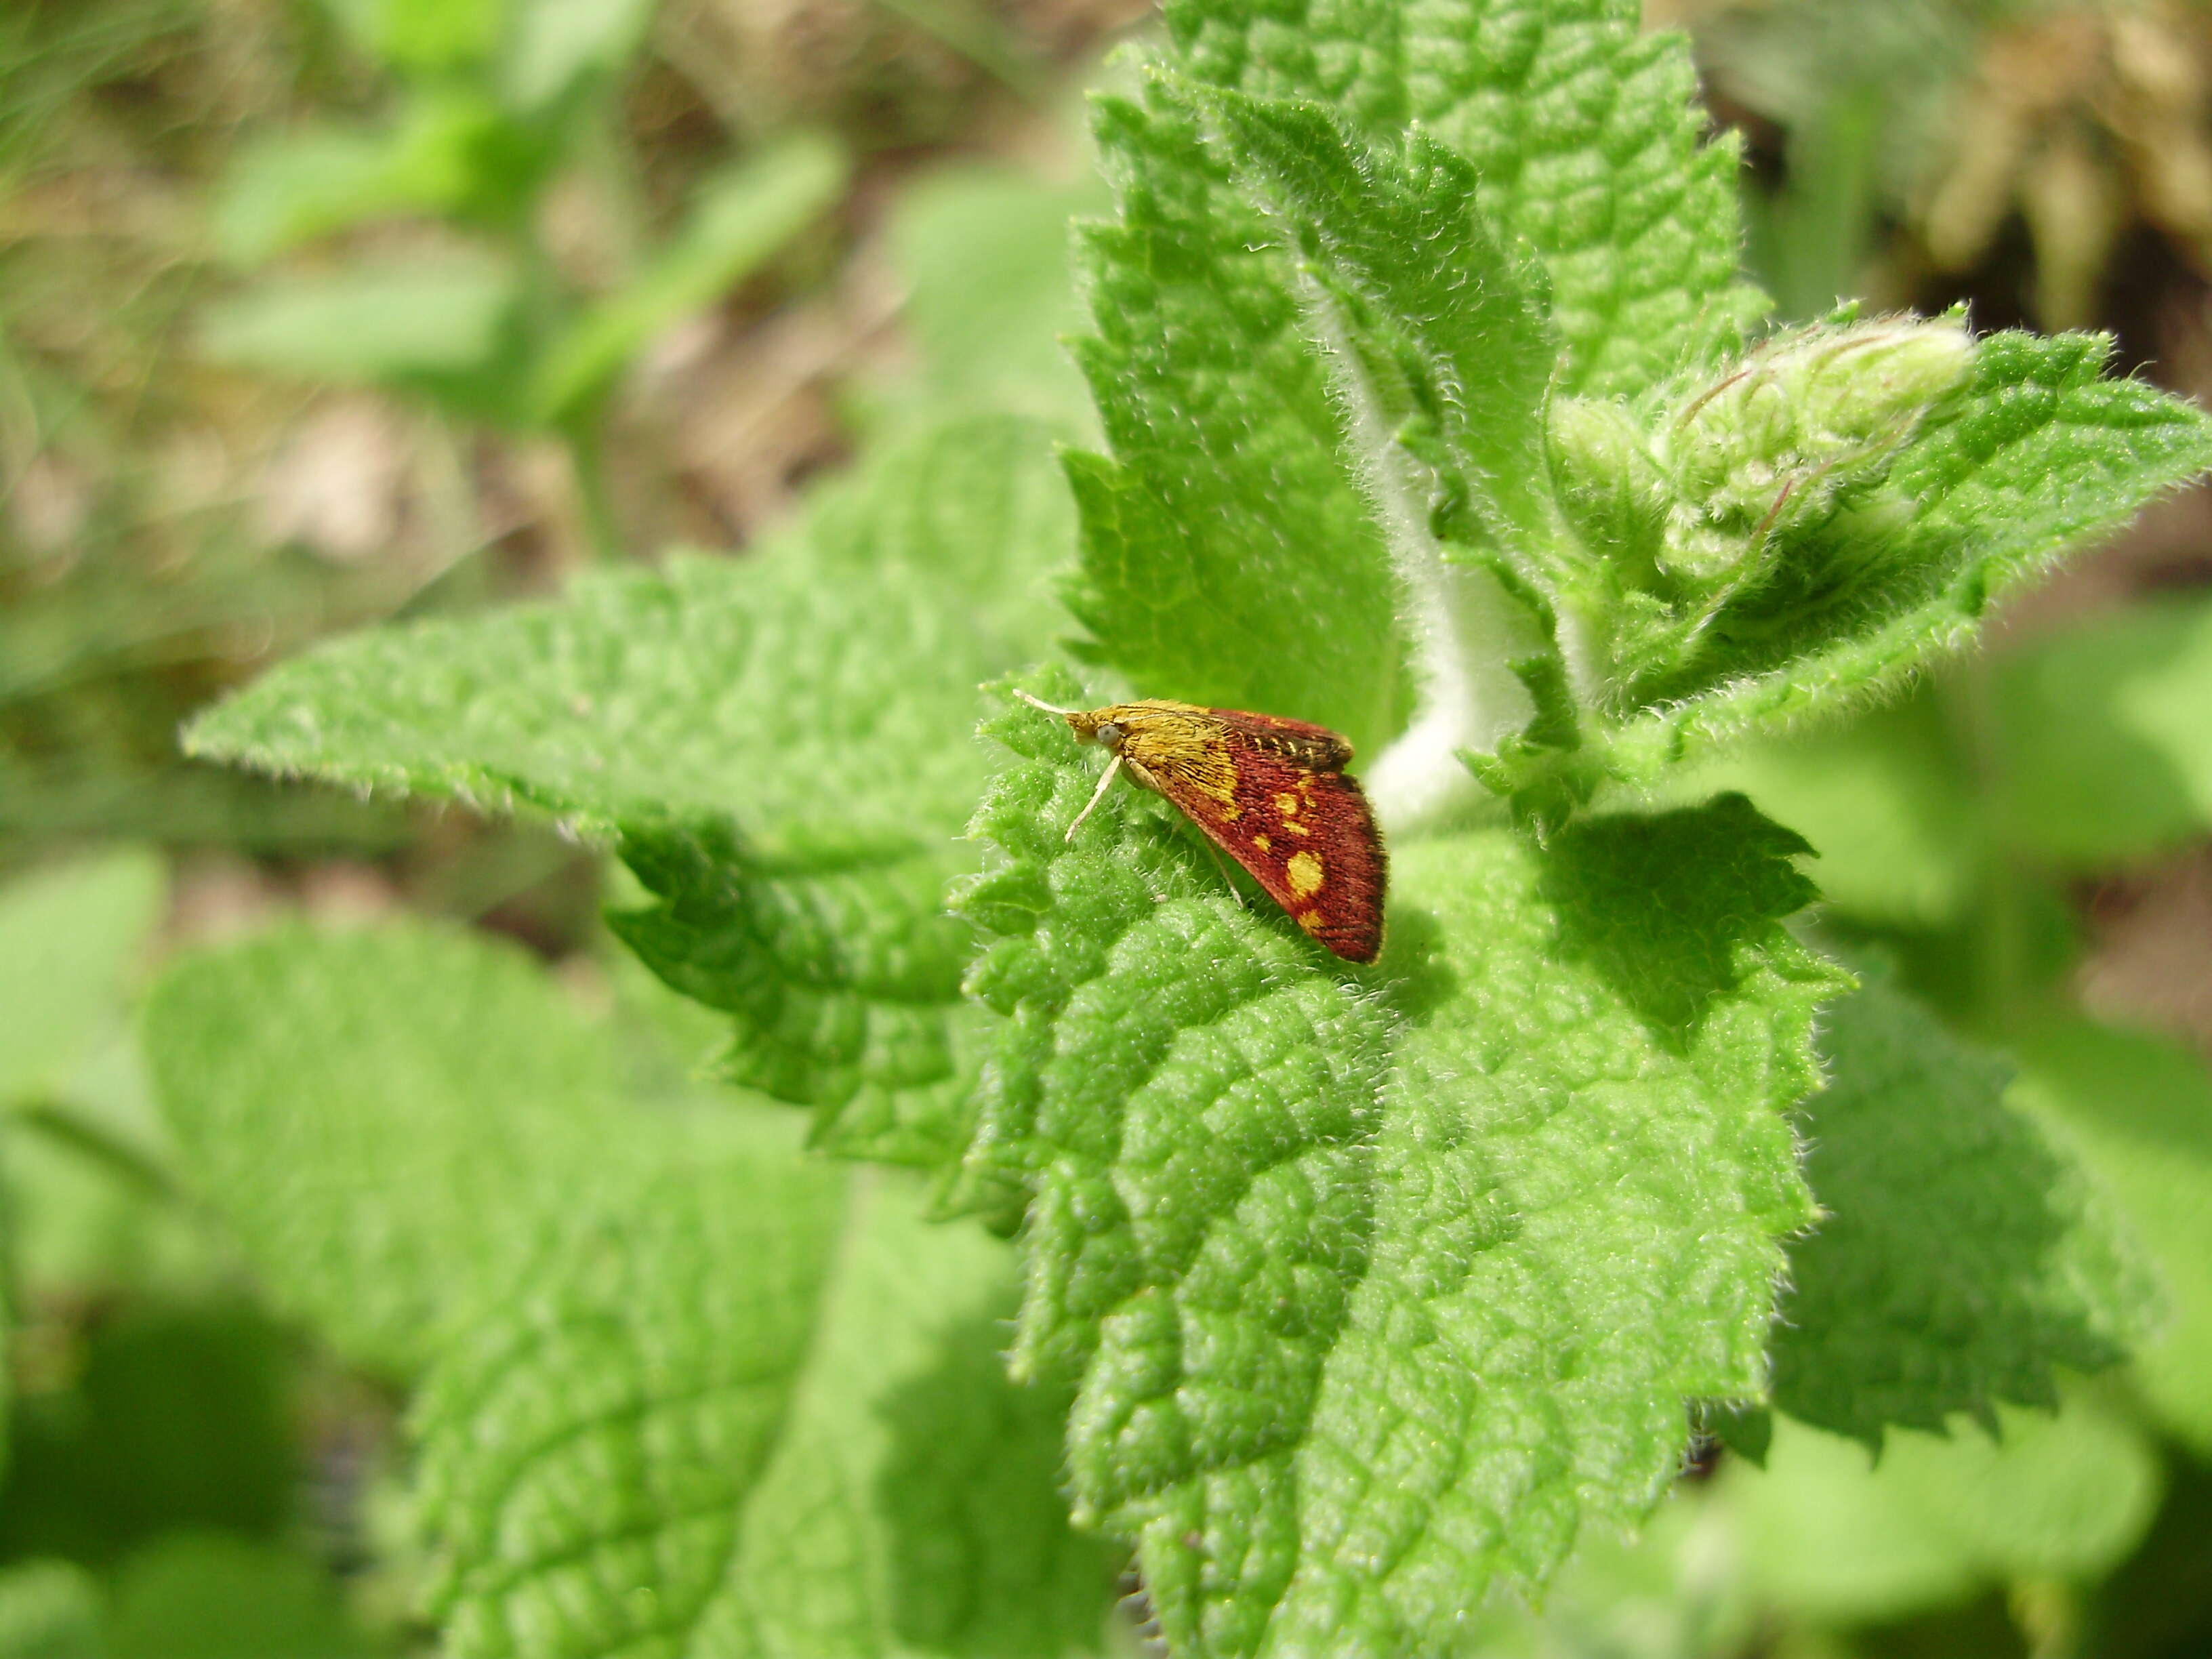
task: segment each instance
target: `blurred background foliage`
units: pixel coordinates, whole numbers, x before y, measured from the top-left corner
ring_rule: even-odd
[[[577,568],[687,544],[743,553],[817,475],[904,424],[955,410],[1018,409],[1079,434],[1090,414],[1055,337],[1073,324],[1066,223],[1104,204],[1084,152],[1079,91],[1114,75],[1107,48],[1148,24],[1137,0],[13,0],[0,14],[0,1168],[10,1404],[0,1497],[0,1655],[387,1655],[426,1650],[394,1465],[398,1397],[277,1318],[175,1178],[131,1032],[136,996],[157,960],[279,916],[432,912],[520,938],[586,1003],[645,994],[605,945],[595,860],[545,832],[276,785],[180,763],[173,733],[194,707],[318,636],[381,617],[464,611],[549,589]],[[1758,1461],[1714,1443],[1638,1545],[1594,1540],[1540,1616],[1498,1615],[1484,1650],[1561,1656],[2094,1655],[2163,1659],[2212,1651],[2212,495],[2180,495],[2014,607],[1990,652],[1929,678],[1906,702],[1729,759],[1685,787],[1741,787],[1819,846],[1830,942],[1875,962],[2019,1068],[2011,1102],[2081,1152],[2166,1281],[2168,1322],[2133,1366],[2073,1389],[2063,1412],[1891,1437],[1881,1456],[1784,1420]],[[1843,294],[1933,310],[1965,299],[1977,325],[2110,329],[2124,369],[2212,396],[2212,8],[2177,0],[1671,0],[1650,12],[1693,30],[1716,119],[1746,134],[1753,264],[1786,317],[1813,317]]]

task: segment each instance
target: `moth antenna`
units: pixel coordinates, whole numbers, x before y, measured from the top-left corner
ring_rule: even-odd
[[[1067,828],[1064,839],[1072,842],[1077,831],[1104,796],[1121,766],[1123,757],[1117,753],[1103,773],[1093,794],[1086,805]]]
[[[1018,688],[1013,690],[1013,695],[1035,708],[1042,711],[1063,716],[1081,711],[1061,708],[1048,703],[1027,692]]]

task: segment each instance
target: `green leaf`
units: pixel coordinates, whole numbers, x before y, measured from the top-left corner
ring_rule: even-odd
[[[579,580],[562,601],[516,607],[489,616],[370,630],[326,644],[280,667],[191,726],[191,752],[363,788],[465,799],[490,811],[533,807],[592,836],[675,822],[738,823],[760,844],[905,845],[957,828],[972,805],[984,763],[961,732],[977,680],[1035,644],[1053,613],[1040,587],[1069,535],[1064,499],[1042,457],[1043,434],[1021,422],[979,419],[917,434],[818,500],[797,533],[744,561],[679,557],[659,574],[623,574]]]
[[[913,1192],[881,1176],[858,1178],[831,1255],[791,1222],[787,1174],[770,1161],[690,1161],[551,1267],[541,1292],[484,1327],[434,1374],[414,1418],[422,1448],[422,1516],[441,1561],[433,1597],[455,1656],[725,1651],[831,1657],[915,1651],[1016,1656],[1091,1649],[1109,1600],[1112,1569],[1100,1549],[1070,1534],[1054,1484],[1055,1402],[1007,1385],[994,1358],[1012,1285],[1004,1250],[972,1227],[931,1227],[915,1218]]]
[[[861,474],[820,498],[797,534],[744,562],[676,560],[661,572],[579,581],[560,604],[370,633],[330,645],[281,668],[195,724],[186,739],[193,750],[349,785],[462,799],[486,810],[534,809],[617,842],[660,904],[620,924],[665,978],[738,1016],[739,1074],[799,1103],[854,1117],[830,1136],[839,1146],[928,1162],[960,1135],[968,1012],[956,989],[965,931],[940,917],[942,882],[973,860],[955,841],[988,771],[967,735],[975,683],[1036,653],[1055,616],[1044,585],[1071,541],[1066,501],[1038,428],[989,419],[933,428],[878,454]]]
[[[1685,757],[1817,709],[1864,700],[1968,637],[1994,596],[2212,463],[2212,422],[2140,383],[2099,379],[2104,342],[2002,335],[1971,343],[1961,317],[1858,322],[1849,314],[1741,349],[1759,297],[1739,282],[1729,146],[1699,147],[1689,63],[1678,38],[1638,38],[1633,5],[1452,4],[1443,15],[1379,3],[1287,19],[1206,0],[1170,7],[1174,52],[1144,109],[1108,105],[1101,139],[1118,176],[1121,222],[1093,239],[1098,338],[1084,353],[1115,459],[1073,464],[1086,550],[1074,608],[1097,636],[1093,654],[1152,690],[1307,714],[1371,742],[1407,722],[1370,695],[1397,676],[1345,647],[1392,637],[1352,611],[1360,590],[1391,589],[1359,538],[1335,528],[1355,477],[1387,532],[1424,707],[1371,778],[1384,820],[1401,829],[1464,819],[1471,804],[1454,754],[1533,824],[1556,825],[1610,778],[1647,787]],[[1282,341],[1282,305],[1303,301],[1309,346],[1331,368],[1340,408],[1316,412]],[[1213,114],[1243,172],[1231,181],[1175,104],[1182,96]],[[1326,573],[1303,571],[1269,516],[1296,514]],[[1248,190],[1279,208],[1274,249],[1242,199]],[[1317,457],[1320,416],[1335,417],[1338,471]]]
[[[793,135],[705,182],[685,223],[635,279],[569,324],[549,348],[532,392],[537,417],[554,425],[574,417],[604,392],[617,375],[656,333],[714,301],[811,224],[842,191],[849,171],[847,158],[831,140],[817,135]]]
[[[555,104],[590,77],[608,76],[619,68],[642,44],[656,9],[655,0],[508,0],[507,26],[498,58],[497,77],[501,94],[510,106],[522,112],[538,112]]]
[[[552,1169],[574,1178],[578,1202],[599,1177],[618,1187],[631,1176],[618,1150],[635,1138],[613,1098],[615,1078],[607,1046],[518,951],[428,928],[324,937],[290,928],[228,951],[186,957],[156,986],[145,1010],[143,1037],[165,1112],[195,1183],[218,1205],[283,1307],[310,1320],[350,1359],[403,1375],[419,1370],[485,1301],[525,1279],[558,1225],[538,1196]]]
[[[513,0],[347,0],[364,13],[373,48],[394,68],[433,73],[471,67],[488,59],[495,46]]]
[[[157,994],[149,1026],[170,1101],[210,1194],[283,1298],[360,1358],[419,1368],[420,1511],[439,1562],[434,1593],[451,1654],[597,1655],[658,1637],[670,1653],[742,1634],[766,1655],[1062,1652],[1096,1636],[1111,1573],[1097,1548],[1071,1537],[1054,1486],[1056,1401],[1010,1389],[994,1358],[1013,1286],[1006,1249],[974,1229],[924,1225],[910,1188],[803,1158],[781,1114],[619,1096],[610,1033],[582,1022],[541,969],[480,939],[414,927],[362,935],[282,934],[185,963]]]
[[[332,276],[273,278],[209,307],[201,319],[200,347],[214,358],[284,376],[419,391],[471,412],[504,414],[501,365],[514,348],[518,281],[503,260],[453,251],[441,258],[386,264],[364,263]]]
[[[1845,722],[1753,743],[1669,782],[1668,798],[1689,798],[1715,787],[1740,787],[1816,844],[1823,894],[1834,904],[1866,921],[1919,927],[1944,927],[1963,914],[1992,845],[2065,867],[2138,860],[2182,842],[2212,821],[2212,760],[2197,712],[2212,699],[2212,605],[2165,599],[2080,622],[2060,633],[2010,646],[1938,698],[1923,693]],[[1980,712],[1989,745],[1986,792],[1975,788],[1954,734],[1942,722],[1963,699]]]
[[[1933,698],[1919,694],[1895,705],[1789,735],[1757,739],[1676,776],[1664,792],[1670,801],[1699,799],[1717,789],[1740,789],[1771,817],[1802,832],[1820,857],[1816,869],[1824,899],[1833,907],[1869,921],[1916,927],[1939,927],[1959,919],[1974,896],[1989,840],[1978,800],[1971,793]]]
[[[1737,1464],[1725,1471],[1720,1499],[1753,1583],[1772,1604],[1809,1619],[1869,1621],[1894,1618],[1960,1601],[1982,1584],[2035,1579],[2092,1579],[2115,1566],[2142,1537],[2156,1510],[2162,1479],[2155,1453],[2128,1421],[2086,1390],[2075,1390],[2057,1416],[2008,1409],[2000,1413],[2001,1439],[1966,1426],[1948,1440],[1912,1430],[1893,1436],[1875,1464],[1863,1447],[1780,1418],[1765,1470]]]
[[[1807,1177],[1826,1214],[1815,1232],[1790,1248],[1789,1283],[1772,1341],[1773,1403],[1802,1422],[1864,1441],[1879,1452],[1887,1425],[1940,1431],[1957,1412],[1993,1423],[1996,1401],[2056,1407],[2055,1367],[2091,1372],[2118,1362],[2157,1300],[2142,1265],[2114,1234],[2109,1204],[2069,1155],[2002,1102],[2008,1067],[1955,1045],[1929,1016],[1899,992],[1875,982],[1828,1013],[1823,1045],[1832,1078],[1808,1103]]]
[[[1549,494],[1543,407],[1559,349],[1518,267],[1485,234],[1474,171],[1449,149],[1417,129],[1398,151],[1369,150],[1318,106],[1216,92],[1199,94],[1263,199],[1273,200],[1297,268],[1310,333],[1330,352],[1345,427],[1344,447],[1375,499],[1403,592],[1431,716],[1379,761],[1370,779],[1387,817],[1402,825],[1443,811],[1452,792],[1474,793],[1458,751],[1493,749],[1534,714],[1526,654],[1552,623],[1534,580],[1556,558],[1565,528]]]
[[[2068,549],[2117,528],[2148,500],[2187,481],[2212,463],[2212,421],[2193,407],[2138,380],[2100,378],[2111,343],[2101,336],[2002,333],[1976,341],[1967,381],[1931,411],[1869,493],[1806,532],[1807,541],[1788,551],[1779,576],[1719,613],[1700,635],[1696,659],[1651,679],[1639,696],[1661,700],[1613,733],[1613,765],[1628,775],[1649,775],[1656,764],[1894,686],[1916,668],[1968,640],[1994,599],[2046,569]]]
[[[74,1563],[58,1560],[33,1560],[13,1564],[0,1571],[0,1659],[112,1659],[102,1646],[100,1630],[100,1602],[99,1585],[88,1571]]]
[[[999,166],[965,164],[940,168],[903,187],[891,205],[888,229],[894,260],[908,288],[904,319],[921,363],[913,395],[924,409],[1010,410],[1079,428],[1091,423],[1092,408],[1060,337],[1077,328],[1080,314],[1073,289],[1072,217],[1101,211],[1108,197],[1095,173],[1069,184],[1049,182]]]
[[[1999,828],[2008,842],[2033,854],[2071,865],[2139,858],[2174,846],[2212,825],[2212,741],[2202,711],[2212,703],[2212,603],[2170,599],[2085,622],[2061,635],[2006,653],[1990,671],[1999,749],[1995,759]]]
[[[1370,137],[1395,146],[1410,123],[1419,122],[1467,160],[1480,183],[1483,215],[1502,246],[1528,246],[1545,270],[1553,322],[1566,346],[1560,389],[1604,396],[1642,392],[1690,362],[1708,360],[1765,311],[1765,297],[1739,280],[1738,147],[1732,135],[1708,145],[1686,37],[1673,32],[1644,34],[1635,0],[1458,0],[1420,8],[1375,0],[1303,11],[1294,23],[1231,0],[1175,0],[1165,8],[1170,33],[1190,73],[1212,83],[1261,96],[1308,98],[1334,106]]]
[[[736,1016],[738,1033],[720,1062],[729,1079],[814,1109],[817,1145],[847,1154],[935,1168],[955,1151],[978,1066],[977,1016],[958,999],[962,975],[975,947],[972,928],[939,908],[948,864],[941,850],[922,847],[835,848],[763,858],[723,830],[631,834],[622,842],[623,858],[657,902],[610,915],[615,933],[671,984],[707,1006]]]
[[[117,1571],[106,1628],[105,1653],[112,1659],[356,1659],[370,1653],[369,1643],[343,1614],[330,1577],[305,1554],[216,1533],[176,1533],[128,1558]]]
[[[1784,1109],[1812,1082],[1811,1011],[1841,980],[1778,926],[1811,890],[1787,862],[1798,842],[1735,801],[1652,819],[1596,819],[1539,851],[1501,832],[1418,842],[1395,848],[1390,939],[1376,969],[1348,972],[1272,908],[1243,909],[1172,810],[1133,790],[1110,793],[1073,844],[1062,834],[1095,783],[1058,721],[1021,708],[988,726],[1022,758],[994,785],[976,822],[1006,859],[966,890],[966,911],[1001,934],[971,973],[973,992],[1004,1018],[967,1170],[978,1201],[1027,1197],[1027,1291],[1012,1348],[1018,1371],[1076,1379],[1068,1468],[1079,1516],[1138,1536],[1145,1583],[1171,1644],[1197,1654],[1439,1650],[1490,1583],[1539,1583],[1589,1522],[1626,1522],[1656,1498],[1681,1454],[1686,1397],[1759,1393],[1783,1237],[1812,1218]],[[1624,922],[1618,896],[1642,891]]]
[[[1407,135],[1401,155],[1368,152],[1323,107],[1216,93],[1200,100],[1228,132],[1233,150],[1288,217],[1290,245],[1325,296],[1316,334],[1352,360],[1346,403],[1372,399],[1363,422],[1418,453],[1426,450],[1443,501],[1428,505],[1429,529],[1442,539],[1509,545],[1553,530],[1546,480],[1542,406],[1558,349],[1517,270],[1486,233],[1477,210],[1474,169],[1422,130]],[[1407,437],[1407,422],[1428,428],[1426,441]]]
[[[2136,1380],[2166,1427],[2200,1454],[2212,1454],[2212,1080],[2198,1056],[2164,1039],[2075,1020],[2045,1025],[2018,1039],[2023,1073],[2014,1097],[2100,1177],[2157,1267],[2166,1294],[2168,1318],[2135,1356]]]
[[[1705,1659],[1713,1655],[1747,1651],[1763,1639],[1756,1610],[1741,1589],[1740,1569],[1716,1571],[1713,1550],[1717,1533],[1705,1492],[1686,1481],[1669,1490],[1646,1526],[1634,1537],[1586,1537],[1536,1609],[1492,1604],[1475,1612],[1463,1650],[1491,1659]]]
[[[395,126],[382,131],[330,125],[307,128],[258,142],[240,153],[223,179],[214,208],[216,239],[225,258],[241,265],[258,263],[293,246],[383,216],[407,212],[456,213],[486,204],[482,198],[507,179],[514,139],[495,105],[472,90],[426,88],[410,99]]]
[[[1395,734],[1407,715],[1406,646],[1396,623],[1395,585],[1383,542],[1340,449],[1340,424],[1322,368],[1306,345],[1289,270],[1263,217],[1237,193],[1224,161],[1207,152],[1195,118],[1154,86],[1142,106],[1111,99],[1098,105],[1097,141],[1120,207],[1113,222],[1084,228],[1082,244],[1095,335],[1075,343],[1112,453],[1066,458],[1082,522],[1082,563],[1068,605],[1093,636],[1092,653],[1152,695],[1277,714],[1326,724],[1370,750]]]
[[[64,1091],[98,1043],[114,1036],[165,901],[166,875],[158,858],[142,848],[120,848],[87,860],[33,871],[0,888],[0,1106],[37,1104]]]

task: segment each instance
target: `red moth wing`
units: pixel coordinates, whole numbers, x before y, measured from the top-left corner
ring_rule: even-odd
[[[1133,720],[1122,751],[1139,781],[1167,798],[1243,867],[1298,925],[1338,956],[1359,963],[1375,961],[1382,944],[1388,860],[1370,811],[1358,782],[1340,770],[1352,751],[1344,738],[1322,726],[1237,711],[1216,709],[1184,716],[1178,731],[1154,733]]]

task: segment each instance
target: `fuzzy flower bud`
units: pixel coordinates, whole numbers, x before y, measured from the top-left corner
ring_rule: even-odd
[[[1928,321],[1910,317],[1805,329],[1777,338],[1748,355],[1730,374],[1687,395],[1662,422],[1652,441],[1671,496],[1660,563],[1677,575],[1698,583],[1723,582],[1778,534],[1825,518],[1846,487],[1876,479],[1931,405],[1965,379],[1974,349],[1961,320],[1953,316]]]

